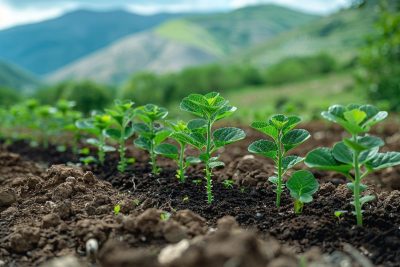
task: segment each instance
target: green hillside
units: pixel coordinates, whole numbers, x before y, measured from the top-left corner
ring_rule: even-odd
[[[325,52],[329,53],[335,56],[337,60],[346,60],[354,57],[356,50],[365,43],[365,37],[374,31],[374,24],[377,14],[374,6],[362,9],[353,9],[343,10],[329,16],[300,27],[292,31],[284,33],[274,39],[252,48],[241,55],[236,60],[240,61],[244,60],[261,66],[273,64],[286,57],[307,55]]]
[[[83,79],[87,78],[108,83],[119,83],[124,81],[133,73],[143,71],[153,71],[159,73],[178,71],[186,67],[204,64],[221,60],[227,56],[235,56],[239,49],[251,47],[302,24],[308,23],[316,18],[316,16],[273,5],[266,5],[242,8],[231,12],[215,14],[202,14],[166,22],[153,30],[131,35],[117,41],[106,47],[76,61],[55,72],[51,73],[48,77],[50,81],[59,81],[69,79]]]
[[[0,61],[0,87],[9,88],[27,92],[36,88],[40,83],[38,79],[37,79],[31,74],[11,64],[7,63],[3,61]]]

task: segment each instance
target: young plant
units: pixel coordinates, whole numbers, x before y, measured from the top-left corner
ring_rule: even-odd
[[[301,214],[303,210],[304,203],[310,203],[313,199],[312,195],[319,189],[319,185],[313,174],[311,172],[303,170],[295,172],[287,182],[286,185],[290,192],[290,194],[294,199],[294,208],[295,214]]]
[[[322,116],[326,119],[342,126],[349,134],[351,138],[345,138],[340,142],[336,143],[333,148],[318,148],[310,152],[307,156],[305,162],[310,167],[330,171],[335,171],[340,173],[347,177],[351,182],[347,184],[348,188],[353,192],[354,200],[350,203],[354,206],[357,223],[358,227],[363,225],[362,206],[366,203],[375,199],[373,195],[366,195],[362,196],[362,192],[366,190],[367,186],[362,183],[362,179],[373,172],[400,164],[400,153],[394,152],[379,153],[379,148],[385,144],[380,138],[373,136],[367,134],[371,127],[383,120],[387,117],[388,113],[384,111],[380,111],[375,107],[371,105],[353,105],[346,106],[336,105],[330,107],[328,111],[322,112]]]
[[[303,129],[294,129],[302,120],[296,116],[287,116],[280,114],[272,116],[268,121],[253,122],[251,126],[254,128],[270,137],[273,141],[264,139],[253,142],[248,148],[249,152],[264,156],[273,160],[275,164],[275,176],[270,177],[268,180],[276,186],[276,206],[280,208],[281,195],[285,186],[283,182],[283,177],[287,171],[304,160],[304,158],[294,155],[286,155],[289,151],[297,147],[311,137],[308,131]]]
[[[60,121],[60,129],[61,133],[65,132],[71,135],[72,139],[70,143],[71,143],[72,147],[73,154],[78,154],[78,144],[80,137],[81,130],[76,126],[76,122],[82,118],[82,113],[78,111],[74,110],[75,102],[71,101],[63,100],[59,100],[57,103],[57,108],[61,116]],[[64,145],[67,146],[69,142],[64,140]],[[64,138],[67,140],[70,138]]]
[[[118,142],[118,150],[120,158],[117,169],[121,172],[125,172],[128,161],[126,157],[126,140],[130,138],[134,134],[134,130],[132,126],[132,122],[134,115],[134,109],[132,108],[134,104],[132,101],[122,101],[116,100],[114,105],[112,109],[106,109],[106,113],[113,119],[113,122],[108,129],[103,132],[109,137],[113,139]]]
[[[176,177],[178,178],[180,182],[184,183],[186,179],[185,170],[192,164],[196,164],[201,162],[199,158],[189,156],[185,158],[185,151],[187,147],[188,143],[186,139],[186,135],[190,135],[191,131],[190,128],[194,127],[195,120],[188,122],[188,124],[182,121],[179,121],[175,123],[169,122],[172,131],[169,137],[175,140],[178,144],[179,148],[173,144],[165,143],[158,145],[155,149],[155,153],[172,159],[176,161],[178,166]],[[193,131],[196,131],[194,128]]]
[[[223,162],[219,161],[219,156],[212,156],[219,149],[227,145],[245,138],[245,132],[239,128],[229,127],[220,128],[213,131],[213,124],[218,121],[233,114],[236,110],[236,107],[230,106],[228,101],[221,97],[219,93],[213,92],[205,95],[196,94],[192,94],[182,100],[180,107],[183,111],[187,111],[201,119],[194,120],[192,128],[191,126],[192,134],[181,133],[181,136],[186,142],[200,151],[200,159],[205,165],[205,175],[207,195],[207,201],[210,205],[213,201],[212,186],[212,170],[219,166],[224,166]]]
[[[109,128],[112,122],[112,117],[106,114],[94,114],[90,118],[86,119],[78,120],[75,124],[77,128],[85,131],[96,137],[94,138],[88,138],[86,141],[87,143],[96,147],[97,149],[97,154],[98,160],[102,166],[105,160],[105,156],[107,152],[115,151],[115,148],[107,145],[106,142],[106,137],[104,131]],[[88,160],[92,161],[92,157],[85,157],[85,165]]]
[[[142,122],[133,124],[133,127],[138,134],[138,138],[133,142],[136,146],[149,152],[150,156],[150,163],[152,167],[152,174],[158,174],[161,169],[157,165],[156,159],[157,155],[155,149],[169,136],[171,132],[167,129],[163,127],[161,123],[166,117],[168,113],[167,109],[158,106],[153,104],[148,104],[143,106],[139,107],[135,110],[135,114]]]
[[[48,148],[51,136],[53,135],[58,128],[56,117],[57,109],[54,107],[47,105],[43,105],[45,106],[40,106],[34,111],[36,111],[37,121],[37,126],[40,131],[40,141],[41,141],[44,148]]]

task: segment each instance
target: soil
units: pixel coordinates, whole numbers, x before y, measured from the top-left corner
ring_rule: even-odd
[[[215,199],[212,205],[207,205],[201,165],[189,168],[187,183],[179,183],[175,177],[176,163],[166,159],[158,159],[163,171],[158,176],[151,175],[147,154],[130,146],[127,152],[137,160],[121,175],[117,170],[118,154],[108,154],[105,166],[77,166],[78,159],[69,151],[60,154],[54,146],[48,149],[32,148],[25,142],[19,141],[0,150],[0,266],[55,266],[61,262],[48,262],[56,256],[66,266],[86,266],[90,263],[96,266],[216,266],[299,266],[300,261],[307,262],[308,266],[358,266],[399,266],[400,258],[400,190],[400,168],[393,168],[371,175],[367,181],[371,193],[376,195],[376,200],[365,206],[364,227],[356,227],[350,203],[352,197],[345,185],[346,180],[338,174],[312,170],[320,183],[320,189],[314,197],[315,201],[305,206],[303,214],[295,216],[291,198],[286,192],[282,197],[282,205],[279,209],[274,206],[275,194],[267,179],[273,172],[273,165],[269,160],[249,155],[246,148],[251,141],[265,137],[246,127],[248,138],[221,151],[221,158],[227,165],[215,171],[213,189]],[[329,146],[340,139],[343,134],[340,129],[327,124],[317,122],[303,125],[314,137],[294,152],[301,155],[318,146]],[[388,124],[374,131],[388,143],[384,150],[400,151],[400,132],[397,124]],[[333,215],[336,210],[348,211],[340,220]],[[226,179],[232,179],[235,183],[231,189],[221,183]],[[118,203],[121,208],[120,213],[115,216],[113,209]]]

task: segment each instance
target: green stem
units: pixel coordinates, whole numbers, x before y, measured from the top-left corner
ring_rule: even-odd
[[[101,134],[99,138],[99,142],[100,142],[98,149],[98,157],[101,164],[102,165],[104,165],[105,157],[105,153],[104,149],[105,143],[105,138],[103,134]]]
[[[211,204],[213,200],[212,189],[212,175],[211,170],[209,167],[209,158],[211,157],[210,153],[211,149],[211,131],[212,125],[211,121],[208,121],[207,130],[207,145],[206,150],[207,158],[205,171],[206,173],[206,179],[207,183],[206,184],[207,196],[207,200],[208,204]]]
[[[353,161],[355,170],[354,185],[354,203],[356,216],[357,224],[358,226],[362,226],[363,224],[362,214],[360,198],[360,187],[361,179],[359,161],[359,153],[355,151],[354,152],[353,157]],[[357,140],[357,136],[355,135],[354,134],[353,139],[355,141]]]
[[[127,163],[126,165],[125,148],[125,137],[123,133],[122,133],[124,130],[124,129],[121,130],[121,136],[119,142],[119,149],[120,161],[118,165],[118,170],[121,172],[125,172],[126,167]]]
[[[278,171],[277,175],[278,181],[276,192],[276,207],[278,207],[279,208],[281,203],[282,185],[282,180],[283,168],[282,160],[283,154],[282,156],[281,138],[281,134],[279,134],[278,141],[277,146],[278,144]]]
[[[184,158],[185,146],[184,144],[180,144],[180,149],[179,166],[179,170],[180,168],[179,174],[179,178],[180,182],[184,183],[185,181],[185,173]]]
[[[302,213],[304,205],[304,203],[299,200],[295,200],[294,203],[294,210],[296,215],[297,213],[297,215]]]

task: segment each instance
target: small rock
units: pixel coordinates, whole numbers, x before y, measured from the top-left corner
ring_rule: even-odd
[[[58,185],[54,190],[52,196],[52,200],[55,201],[60,200],[64,200],[70,198],[73,192],[73,189],[71,185],[67,183],[65,183]]]
[[[170,245],[166,247],[162,250],[161,251],[158,257],[158,260],[161,264],[166,265],[183,256],[184,252],[189,248],[190,244],[188,240],[186,239],[185,239],[174,245]]]
[[[14,192],[10,190],[6,191],[1,191],[0,194],[0,207],[7,207],[11,206],[15,201],[16,203],[16,196]]]
[[[60,224],[61,220],[60,216],[58,214],[52,213],[47,215],[46,214],[43,218],[43,220],[42,224],[43,228],[55,227],[56,226]]]

